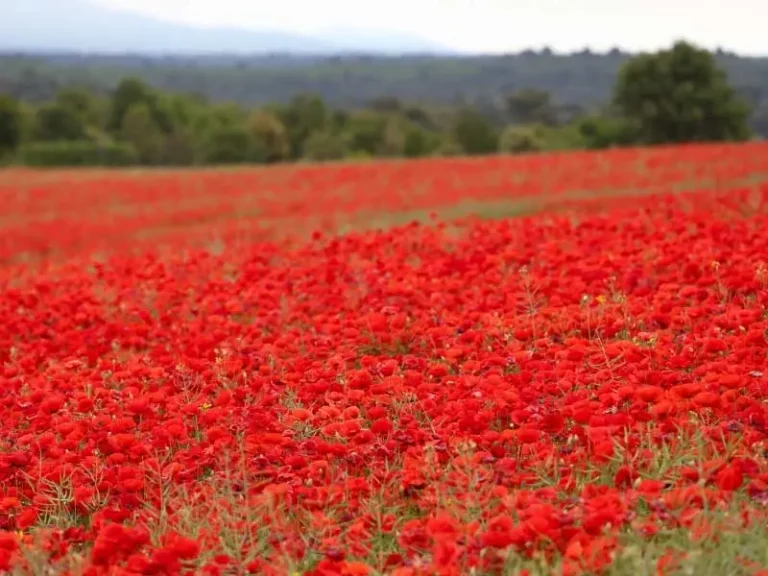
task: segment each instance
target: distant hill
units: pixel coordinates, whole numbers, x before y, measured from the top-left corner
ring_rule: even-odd
[[[200,28],[168,22],[137,14],[99,6],[87,0],[1,0],[0,5],[0,52],[68,52],[114,54],[127,53],[147,55],[172,54],[262,54],[280,52],[299,54],[330,54],[357,51],[380,53],[418,53],[446,52],[443,48],[423,39],[402,34],[371,30],[330,30],[318,36],[310,36],[277,30],[263,30],[253,31],[241,29]]]

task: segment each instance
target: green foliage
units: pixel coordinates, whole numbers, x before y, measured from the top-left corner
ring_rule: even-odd
[[[576,121],[559,126],[539,126],[535,129],[544,144],[543,151],[556,151],[577,150],[586,148],[585,142],[580,133]]]
[[[301,157],[303,144],[311,133],[324,130],[329,125],[329,111],[323,99],[316,95],[306,94],[296,96],[289,102],[287,106],[278,108],[277,115],[287,129],[287,133],[291,156],[295,158]]]
[[[466,154],[471,155],[480,155],[493,153],[497,151],[498,147],[498,137],[494,128],[488,120],[481,114],[475,110],[464,107],[457,113],[453,128],[453,135],[455,140]]]
[[[536,89],[526,89],[517,92],[507,97],[506,102],[506,107],[510,122],[514,124],[532,124],[555,125],[557,122],[557,111],[552,101],[551,94],[545,91]]]
[[[86,127],[82,119],[76,111],[59,103],[51,103],[41,106],[36,112],[34,121],[33,134],[34,139],[40,141],[72,141],[85,139]]]
[[[435,156],[446,156],[444,157],[459,156],[465,152],[462,147],[451,134],[441,135],[438,141],[437,145],[432,155]]]
[[[304,158],[316,161],[325,161],[340,160],[344,158],[348,155],[348,151],[346,143],[341,136],[328,130],[318,132],[314,132],[308,137],[303,146]]]
[[[403,146],[403,155],[409,158],[413,158],[425,156],[429,156],[436,151],[440,143],[438,137],[432,133],[417,126],[410,126],[406,132],[405,139]]]
[[[715,141],[745,140],[749,135],[747,120],[750,112],[728,83],[725,73],[718,66],[712,54],[685,42],[678,42],[670,49],[638,56],[632,59],[621,69],[615,89],[614,101],[621,114],[638,122],[640,142],[650,144]]]
[[[164,138],[164,150],[162,155],[165,163],[174,166],[187,166],[197,164],[201,156],[201,152],[193,134],[184,128],[177,128]]]
[[[375,156],[383,145],[386,126],[386,117],[369,110],[363,110],[350,115],[345,130],[345,135],[350,149],[356,152],[362,152],[370,156]]]
[[[286,160],[290,154],[290,144],[286,129],[282,122],[274,115],[264,111],[254,111],[248,121],[248,130],[250,138],[249,147],[251,151],[248,158],[259,163],[272,163]]]
[[[135,78],[125,78],[119,82],[112,95],[111,100],[111,107],[107,127],[112,132],[116,132],[122,129],[124,125],[124,118],[131,107],[142,105],[149,105],[152,101],[154,97],[152,92],[148,86],[140,80]]]
[[[220,125],[213,129],[205,145],[205,159],[206,163],[224,165],[245,163],[249,160],[250,136],[247,130],[243,127],[224,125]]]
[[[106,143],[99,143],[88,140],[80,141],[35,142],[24,144],[20,150],[20,161],[25,165],[35,167],[66,167],[91,166],[122,167],[135,165],[139,163],[139,158],[135,150],[130,144],[112,142]]]
[[[12,152],[17,149],[21,141],[23,129],[23,124],[22,111],[18,101],[4,94],[0,94],[0,157]]]
[[[155,122],[149,106],[145,103],[137,102],[130,106],[123,116],[119,132],[119,138],[133,146],[137,153],[142,164],[157,164],[162,163],[165,142],[163,133]]]
[[[538,152],[544,150],[545,145],[541,136],[534,127],[530,126],[510,125],[502,133],[499,140],[499,151],[505,153],[519,154],[523,153]]]
[[[212,106],[210,110],[210,119],[213,124],[230,127],[233,126],[242,126],[247,119],[248,113],[240,105],[229,103],[227,104],[220,104]]]
[[[393,116],[389,116],[386,120],[384,126],[381,143],[377,151],[377,155],[387,157],[395,157],[402,156],[407,138],[407,135],[403,123]]]
[[[126,117],[132,109],[146,108],[152,123],[164,133],[170,133],[174,127],[169,102],[169,98],[165,95],[157,92],[140,80],[135,78],[127,78],[122,80],[112,94],[110,111],[107,126],[110,131],[114,133],[122,130],[126,124]]]
[[[330,58],[262,56],[175,56],[171,58],[118,55],[69,55],[66,60],[48,55],[0,54],[0,84],[5,92],[25,101],[36,103],[52,100],[62,86],[80,85],[96,94],[109,94],[126,76],[134,76],[157,90],[170,92],[187,91],[203,95],[212,101],[238,103],[243,106],[260,107],[277,102],[287,103],[299,92],[319,94],[331,107],[349,109],[376,106],[391,106],[394,99],[401,101],[401,114],[409,114],[412,105],[453,106],[457,99],[468,98],[496,101],[500,111],[506,115],[503,96],[531,88],[551,93],[561,123],[574,120],[573,110],[593,111],[610,99],[619,68],[633,56],[617,50],[604,53],[582,51],[570,54],[555,54],[542,50],[503,55],[440,57],[405,56],[396,58],[352,55]],[[768,57],[742,57],[718,50],[715,57],[741,96],[754,108],[749,125],[764,136],[768,136]],[[497,124],[506,124],[510,118],[500,119]]]
[[[597,150],[631,145],[639,141],[639,136],[637,123],[624,118],[594,115],[583,117],[577,121],[576,125],[582,140],[584,148]]]
[[[281,102],[254,108],[235,103],[215,103],[200,95],[163,92],[134,76],[119,80],[111,94],[100,94],[78,86],[56,91],[52,100],[41,104],[19,103],[8,97],[0,97],[0,151],[10,152],[28,142],[79,142],[90,140],[105,146],[115,141],[127,143],[141,164],[186,166],[204,164],[270,163],[306,159],[322,161],[350,158],[446,156],[604,148],[649,143],[745,138],[746,111],[707,52],[679,43],[669,50],[633,59],[625,66],[615,92],[616,113],[608,109],[587,115],[581,104],[555,104],[551,91],[540,87],[508,90],[510,82],[526,85],[526,76],[518,79],[512,74],[504,82],[506,97],[474,92],[458,106],[378,94],[361,107],[333,108],[317,94],[298,94]],[[552,55],[527,54],[525,62],[552,60]],[[233,83],[242,79],[251,68],[239,68],[239,76],[222,78]],[[423,62],[423,82],[429,81],[431,62]],[[616,65],[628,59],[615,53],[609,57]],[[751,102],[760,104],[762,96],[753,92]],[[494,70],[501,74],[506,69],[494,60],[499,65]],[[356,74],[360,70],[349,68],[345,73]],[[452,97],[454,101],[462,95],[456,91]]]
[[[399,112],[403,108],[402,104],[398,98],[390,96],[382,96],[374,99],[368,104],[368,108],[375,111],[387,113],[394,113]]]
[[[58,92],[54,102],[73,114],[78,118],[83,125],[90,126],[103,126],[105,121],[107,110],[107,102],[86,89],[82,88],[69,87]]]

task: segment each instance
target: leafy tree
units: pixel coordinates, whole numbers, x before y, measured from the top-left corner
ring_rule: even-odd
[[[344,110],[333,110],[330,117],[330,130],[336,133],[342,132],[349,119],[350,114]]]
[[[261,163],[272,163],[287,159],[290,154],[290,144],[285,127],[276,116],[264,111],[254,111],[248,121],[248,130],[251,141],[250,145],[252,160]]]
[[[146,103],[149,109],[155,124],[164,134],[170,134],[177,127],[175,122],[174,113],[174,104],[179,100],[172,95],[161,93],[153,93],[152,97]]]
[[[339,135],[328,130],[312,133],[305,142],[303,148],[304,154],[304,158],[317,161],[323,161],[340,160],[346,157],[348,153],[347,145],[343,138]]]
[[[498,147],[498,138],[494,128],[490,123],[482,114],[468,107],[464,107],[457,113],[454,124],[453,131],[453,135],[456,141],[467,154],[472,155],[476,155],[489,154],[497,151]]]
[[[74,110],[59,103],[52,103],[41,106],[35,114],[33,133],[34,139],[40,141],[72,141],[85,139],[86,127],[81,117]]]
[[[345,135],[347,138],[350,149],[355,152],[363,152],[371,156],[376,155],[383,145],[387,123],[386,116],[370,110],[362,110],[350,116],[345,129]]]
[[[126,78],[121,80],[112,94],[108,125],[109,130],[116,133],[122,129],[124,124],[124,119],[130,108],[139,105],[144,105],[151,109],[154,99],[154,92],[142,81],[135,78]]]
[[[557,110],[553,104],[550,93],[542,90],[532,89],[526,89],[517,92],[507,97],[506,102],[507,111],[510,121],[515,124],[532,124],[555,125],[557,122]]]
[[[94,93],[84,88],[71,87],[59,91],[56,96],[55,102],[78,117],[84,125],[103,127],[105,115],[105,100],[96,96]]]
[[[162,162],[165,143],[164,135],[155,122],[150,109],[146,103],[135,103],[125,113],[120,130],[120,136],[123,141],[132,145],[138,155],[141,164],[158,164]]]
[[[165,111],[171,124],[176,128],[181,127],[185,128],[191,126],[200,113],[200,109],[205,107],[192,97],[185,95],[176,94],[168,96],[165,100],[164,105]]]
[[[19,103],[14,98],[0,93],[0,156],[13,151],[17,149],[21,142],[23,127],[22,112]]]
[[[427,156],[436,150],[439,144],[439,140],[434,135],[423,129],[417,126],[411,126],[406,132],[405,141],[403,147],[403,153],[405,157],[413,158]]]
[[[303,144],[310,134],[317,131],[321,131],[327,127],[330,118],[329,111],[324,101],[317,95],[304,94],[294,97],[288,105],[279,109],[278,115],[286,129],[289,141],[291,156],[295,158],[301,157]]]
[[[217,125],[229,127],[236,126],[242,126],[247,119],[247,112],[241,107],[238,104],[223,104],[216,105],[211,108],[210,113],[213,123]]]
[[[410,106],[403,111],[403,115],[409,120],[424,129],[431,130],[436,128],[435,124],[429,113],[421,107],[415,106]]]
[[[162,157],[165,163],[175,166],[187,166],[196,164],[199,156],[199,146],[193,134],[183,128],[177,128],[163,139],[163,148]]]
[[[231,125],[220,125],[213,129],[206,143],[205,148],[206,149],[205,158],[208,163],[217,164],[236,164],[248,162],[250,149],[250,135],[246,129],[242,127]]]
[[[736,95],[711,53],[682,41],[674,44],[672,48],[652,54],[644,54],[633,58],[621,68],[615,88],[614,101],[620,113],[638,122],[640,140],[648,144],[740,140],[748,138],[749,134],[747,123],[749,109]]]

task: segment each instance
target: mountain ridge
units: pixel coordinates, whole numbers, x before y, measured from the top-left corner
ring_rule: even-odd
[[[132,12],[101,6],[85,0],[25,0],[3,4],[0,8],[0,52],[49,53],[54,52],[113,54],[129,53],[146,55],[253,54],[286,53],[305,55],[327,55],[361,52],[388,54],[437,53],[448,54],[452,52],[425,39],[401,33],[382,30],[333,30],[312,35],[272,29],[253,30],[220,27],[208,28],[176,23]]]

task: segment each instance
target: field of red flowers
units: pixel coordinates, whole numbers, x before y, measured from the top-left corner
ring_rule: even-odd
[[[7,172],[0,175],[0,433],[0,573],[25,574],[378,575],[623,574],[767,575],[768,558],[768,143],[526,157],[192,172]]]

